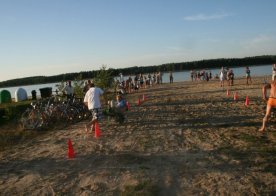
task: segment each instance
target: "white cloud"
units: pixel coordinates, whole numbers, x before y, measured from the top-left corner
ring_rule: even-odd
[[[189,16],[184,17],[183,19],[187,21],[201,21],[212,20],[221,19],[229,16],[231,15],[226,13],[223,13],[219,14],[211,14],[213,15],[200,14]]]
[[[246,40],[243,42],[241,42],[241,51],[242,53],[247,55],[248,56],[260,55],[269,54],[267,55],[275,54],[276,52],[276,37],[275,37],[271,35],[266,35],[262,34],[260,35],[259,35],[250,39]]]
[[[248,40],[244,43],[244,47],[248,49],[263,47],[270,45],[271,43],[276,44],[274,43],[275,39],[275,38],[271,36],[267,35],[259,35],[255,37],[249,40]]]
[[[259,35],[259,36],[254,38],[253,40],[252,38],[251,44],[255,45],[265,43],[271,41],[273,38],[269,36],[265,35]]]

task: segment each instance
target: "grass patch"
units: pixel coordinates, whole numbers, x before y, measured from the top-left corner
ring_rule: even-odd
[[[274,164],[271,164],[267,166],[263,169],[264,172],[271,173],[274,175],[276,175],[276,170],[274,166]]]
[[[231,146],[225,146],[218,149],[218,151],[219,153],[224,154],[230,156],[235,159],[242,159],[246,157],[248,157],[250,152],[239,151],[239,150],[234,148]]]
[[[23,112],[29,107],[30,107],[30,102],[31,104],[32,100],[28,100],[20,102],[16,102],[0,104],[0,121],[1,125],[7,124],[9,122],[20,117]]]
[[[158,186],[154,184],[150,181],[145,181],[135,185],[129,185],[125,186],[125,190],[119,195],[124,196],[153,196],[158,195],[158,194],[160,191]]]
[[[141,156],[130,154],[122,154],[117,156],[118,161],[124,164],[141,164],[147,161],[147,159]]]
[[[142,170],[149,170],[151,168],[144,165],[142,165],[138,167]]]
[[[170,97],[166,99],[165,102],[168,103],[173,103],[172,99]]]
[[[263,143],[263,140],[258,137],[252,135],[244,134],[241,133],[239,137],[239,139],[240,139],[246,142],[251,143],[258,144],[256,143],[260,144],[258,143]]]

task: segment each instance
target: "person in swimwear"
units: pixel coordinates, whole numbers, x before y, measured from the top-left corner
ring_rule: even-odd
[[[251,85],[252,83],[251,76],[251,72],[249,68],[250,67],[246,67],[245,71],[246,73],[246,84],[249,85],[249,80]]]
[[[274,108],[276,108],[276,76],[274,76],[274,80],[269,84],[264,85],[262,89],[263,98],[266,102],[267,101],[266,113],[264,119],[263,117],[263,122],[262,127],[258,130],[261,132],[265,131],[266,125],[267,122],[271,113],[271,109]],[[268,98],[266,94],[268,88],[270,88],[270,94]]]

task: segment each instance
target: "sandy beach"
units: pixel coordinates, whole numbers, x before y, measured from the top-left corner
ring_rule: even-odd
[[[258,132],[264,115],[265,102],[262,101],[261,89],[263,84],[263,77],[253,78],[253,84],[246,86],[244,77],[236,80],[234,86],[229,87],[229,97],[226,93],[228,86],[220,87],[218,80],[193,82],[188,81],[169,84],[157,85],[126,96],[130,104],[130,111],[126,112],[126,123],[118,124],[112,119],[103,118],[100,124],[101,134],[100,138],[94,138],[93,134],[85,135],[84,126],[87,121],[80,122],[63,130],[52,130],[0,152],[0,195],[147,195],[276,195],[276,112],[265,133]],[[73,160],[67,158],[68,147],[67,140],[71,139],[76,156]],[[138,98],[142,99],[143,95],[147,98],[137,107]],[[247,95],[249,99],[249,105],[245,107],[245,99]],[[233,98],[235,91],[238,96],[238,100],[234,102]]]

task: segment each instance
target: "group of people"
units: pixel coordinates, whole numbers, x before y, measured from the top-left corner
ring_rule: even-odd
[[[228,86],[233,86],[234,84],[234,73],[232,69],[222,67],[220,73],[219,72],[220,86],[223,87],[224,87],[224,82],[226,79]]]
[[[163,83],[162,76],[163,78],[163,74],[160,72],[156,73],[150,74],[138,74],[134,76],[134,78],[133,79],[130,75],[125,81],[121,73],[120,76],[120,78],[116,80],[116,91],[121,94],[130,93],[130,92],[139,90],[141,88],[146,88],[154,85],[155,84],[161,84]]]
[[[266,125],[271,115],[272,108],[276,108],[276,64],[273,64],[272,67],[272,82],[264,85],[262,89],[262,95],[263,99],[267,104],[266,109],[266,113],[263,119],[262,125],[260,129],[259,130],[260,132],[264,132],[266,128]],[[226,68],[226,70],[222,67],[219,78],[220,78],[220,84],[222,88],[224,85],[224,80],[227,79],[228,83],[228,85],[233,85],[234,75],[233,71]],[[246,85],[252,84],[251,76],[251,72],[248,66],[247,68],[246,66],[245,71]],[[267,95],[267,90],[270,89],[270,92],[268,97]]]
[[[95,130],[95,126],[102,114],[100,97],[104,94],[104,91],[100,88],[95,86],[94,82],[90,80],[89,80],[85,86],[84,88],[85,92],[86,90],[83,102],[88,108],[91,112],[92,116],[91,122],[90,120],[85,126],[86,132],[94,132]],[[126,111],[127,109],[127,104],[126,100],[122,95],[118,94],[117,93],[116,99],[116,103],[111,102],[109,103],[109,107],[113,108],[116,112],[122,113]]]
[[[90,120],[85,126],[87,132],[91,131],[93,132],[94,131],[96,122],[98,121],[101,115],[101,103],[100,98],[104,93],[104,91],[100,88],[95,86],[94,82],[90,80],[87,80],[83,88],[84,98],[83,102],[88,108],[91,112],[92,116],[91,122]],[[119,112],[123,112],[127,109],[126,101],[123,97],[123,96],[118,94],[116,97],[116,102],[117,102],[113,107]],[[74,89],[71,81],[67,81],[65,85],[62,90],[62,92],[66,95],[67,99],[70,99],[74,97],[75,93],[74,94]]]
[[[100,96],[104,94],[104,91],[100,88],[95,86],[95,84],[89,79],[83,89],[83,91],[85,94],[84,99],[84,103],[92,113],[92,120],[87,123],[85,128],[87,132],[91,131],[93,132],[95,128],[95,124],[98,120],[100,116],[101,111],[100,110],[101,107]],[[272,108],[276,108],[276,64],[273,64],[272,69],[272,82],[264,85],[262,89],[262,93],[263,99],[267,102],[266,111],[261,128],[258,130],[261,132],[265,131],[267,123],[271,114]],[[222,67],[220,74],[221,87],[222,85],[223,87],[225,78],[228,82],[228,85],[233,85],[234,75],[233,71],[227,68],[225,69]],[[118,94],[116,98],[117,103],[115,104],[115,108],[117,108],[119,112],[123,112],[127,109],[126,101],[122,95]],[[72,86],[71,81],[68,81],[66,85],[63,90],[66,91],[68,97],[74,96],[74,89]],[[251,79],[250,70],[247,66],[245,70],[246,74],[246,84],[252,83]],[[142,86],[141,82],[141,78],[143,78],[143,74],[140,78],[140,87]],[[269,97],[267,95],[267,90],[270,89]],[[134,80],[134,84],[138,85],[137,84],[138,80]],[[148,77],[150,79],[150,73]],[[159,80],[160,83],[160,77]]]
[[[227,66],[226,68],[222,67],[218,77],[219,77],[220,82],[220,86],[223,87],[224,87],[224,82],[226,79],[228,86],[233,86],[234,84],[234,73],[232,69],[229,69]],[[248,66],[247,68],[246,66],[245,71],[246,85],[252,84],[251,76],[251,72]]]
[[[207,81],[211,80],[213,76],[212,77],[212,73],[211,71],[203,70],[199,71],[191,70],[190,73],[191,81],[203,80]]]

